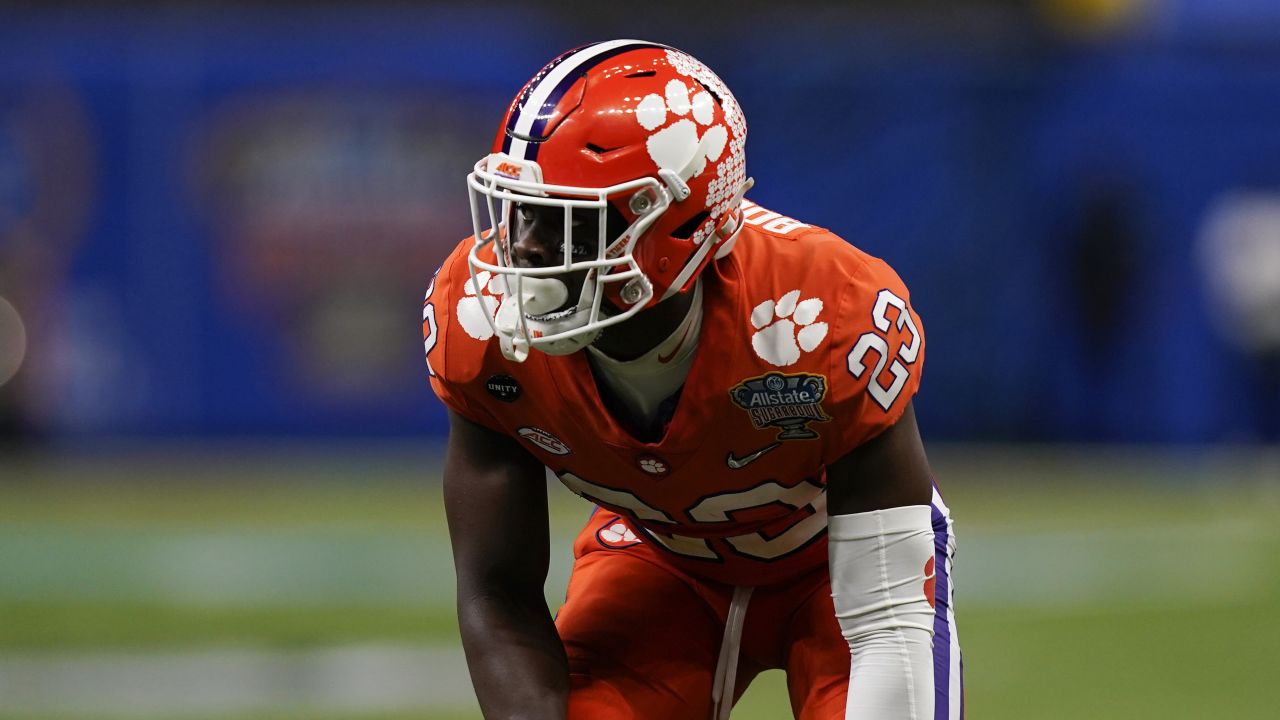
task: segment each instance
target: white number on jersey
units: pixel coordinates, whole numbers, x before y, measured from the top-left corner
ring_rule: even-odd
[[[438,328],[434,305],[430,300],[435,288],[436,277],[434,274],[424,297],[423,315],[424,331],[424,343],[425,353],[428,357],[426,364],[430,375],[435,377],[435,373],[430,364],[429,355],[438,342]]]
[[[780,534],[770,538],[759,532],[723,538],[727,543],[744,556],[760,560],[773,560],[799,550],[817,538],[826,528],[826,495],[824,489],[815,482],[807,480],[789,487],[771,481],[747,490],[716,494],[701,499],[685,512],[696,523],[714,524],[733,521],[733,514],[756,508],[779,504],[794,508],[803,516]],[[599,505],[615,510],[629,513],[635,517],[653,523],[675,524],[675,520],[668,514],[650,505],[629,491],[601,486],[585,480],[573,473],[568,471],[557,474],[561,481],[573,492]],[[717,560],[720,556],[705,539],[660,532],[644,526],[645,534],[674,553],[702,559]]]
[[[733,513],[779,503],[798,510],[808,508],[808,514],[775,537],[769,538],[759,532],[725,538],[727,542],[743,555],[760,559],[771,560],[791,553],[807,544],[825,530],[827,522],[825,511],[826,495],[822,487],[810,481],[805,481],[791,487],[785,487],[776,482],[770,482],[744,491],[714,495],[702,500],[687,512],[697,522],[726,522],[731,520]]]
[[[920,336],[909,311],[906,302],[886,288],[879,292],[872,314],[873,323],[880,332],[868,332],[861,335],[847,356],[847,368],[854,377],[860,379],[867,370],[865,361],[867,353],[874,350],[878,356],[868,384],[868,391],[879,406],[887,412],[901,392],[909,376],[908,365],[916,361],[920,347]],[[901,331],[905,326],[911,335],[911,341],[909,345],[900,344],[895,352],[891,352],[886,335],[891,324],[887,314],[889,306],[897,309],[896,328]],[[887,388],[881,384],[880,377],[892,355],[894,361],[888,368],[894,379]]]

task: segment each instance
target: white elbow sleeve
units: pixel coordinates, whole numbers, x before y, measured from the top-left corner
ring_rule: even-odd
[[[829,518],[829,554],[832,591],[837,618],[851,650],[850,690],[846,707],[846,720],[895,719],[924,720],[933,718],[934,693],[932,648],[934,568],[934,548],[930,506],[907,506]]]

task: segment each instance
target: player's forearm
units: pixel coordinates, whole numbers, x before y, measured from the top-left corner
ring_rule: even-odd
[[[841,630],[851,649],[850,691],[846,707],[846,720],[926,720],[934,717],[934,692],[932,647],[934,550],[931,535],[930,506],[909,506],[830,517],[829,538],[833,600]]]
[[[459,593],[460,629],[471,677],[484,717],[488,720],[565,720],[569,683],[566,655],[550,614],[541,596],[520,600],[489,594],[475,594],[465,597]]]
[[[855,647],[851,660],[850,687],[857,691],[850,692],[847,700],[845,720],[932,720],[934,712],[931,633],[917,628],[895,628],[868,634],[849,643]]]

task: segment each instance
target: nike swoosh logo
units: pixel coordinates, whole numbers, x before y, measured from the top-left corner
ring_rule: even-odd
[[[781,442],[775,442],[741,458],[736,458],[731,450],[726,457],[726,463],[730,469],[740,469],[760,458],[765,454],[781,445]]]
[[[671,361],[682,347],[688,335],[689,331],[692,327],[692,323],[686,327],[684,333],[675,348],[672,350],[670,354],[665,355],[659,354],[658,359],[659,363],[665,364]]]

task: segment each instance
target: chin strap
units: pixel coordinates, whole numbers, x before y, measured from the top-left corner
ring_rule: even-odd
[[[730,203],[734,210],[726,220],[715,232],[721,239],[714,256],[717,260],[727,256],[732,250],[743,224],[740,204],[746,192],[754,186],[754,178],[748,178],[739,188]]]
[[[683,177],[675,171],[667,168],[658,169],[658,174],[665,184],[672,195],[673,198],[677,203],[686,199],[691,195],[691,190]]]

